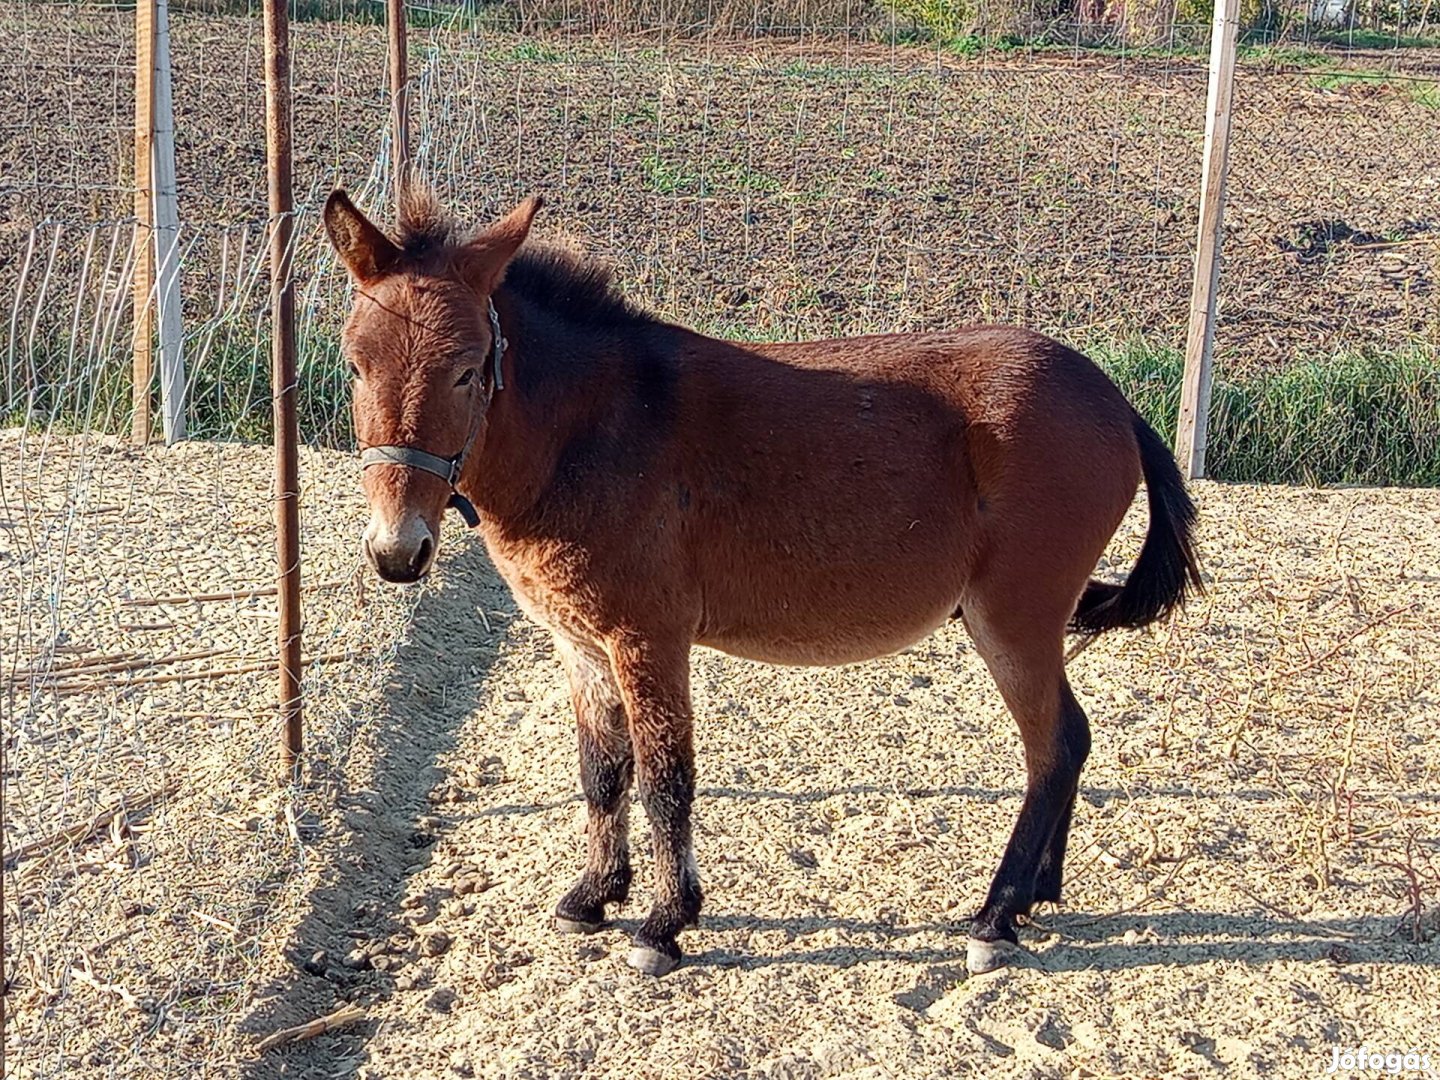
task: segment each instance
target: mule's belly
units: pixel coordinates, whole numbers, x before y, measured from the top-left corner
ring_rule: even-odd
[[[857,663],[896,653],[922,640],[941,626],[954,614],[954,604],[934,609],[909,620],[897,620],[886,625],[860,628],[833,627],[821,632],[805,633],[803,628],[778,625],[769,633],[763,629],[749,628],[703,634],[696,643],[731,655],[771,664],[795,666],[831,666]]]
[[[864,661],[904,650],[945,624],[958,608],[963,590],[966,568],[959,536],[951,535],[946,542],[926,549],[926,558],[899,558],[892,548],[890,558],[853,562],[847,571],[782,564],[764,575],[752,570],[751,588],[705,590],[705,608],[697,643],[744,658],[784,665],[837,665]]]

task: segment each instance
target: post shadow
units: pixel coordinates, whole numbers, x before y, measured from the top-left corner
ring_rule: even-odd
[[[258,1003],[239,1021],[239,1031],[257,1037],[322,1017],[350,1001],[365,1003],[394,993],[394,978],[390,973],[345,967],[344,957],[358,946],[410,929],[400,916],[407,878],[429,865],[441,833],[455,827],[424,828],[420,821],[434,812],[427,796],[443,775],[435,764],[456,745],[458,729],[475,710],[479,691],[500,652],[498,639],[485,649],[476,647],[488,637],[476,610],[479,604],[518,618],[513,599],[477,541],[448,545],[437,582],[428,587],[415,612],[409,639],[396,653],[374,729],[375,766],[366,789],[344,779],[334,835],[327,844],[328,866],[306,899],[308,908],[284,947],[289,966],[258,995]],[[260,1080],[282,1074],[304,1074],[323,1057],[326,1077],[352,1077],[365,1061],[364,1045],[375,1025],[368,1023],[252,1057],[240,1074],[248,1080]],[[327,955],[321,964],[310,962],[321,949]]]

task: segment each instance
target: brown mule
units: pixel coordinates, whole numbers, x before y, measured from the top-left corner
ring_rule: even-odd
[[[698,919],[702,896],[690,835],[695,783],[688,657],[695,643],[775,664],[843,664],[899,651],[959,615],[1021,729],[1027,769],[1026,797],[988,896],[970,928],[970,969],[998,967],[1017,943],[1015,920],[1038,902],[1060,899],[1064,849],[1090,729],[1064,675],[1064,635],[1142,626],[1167,614],[1200,579],[1190,537],[1195,510],[1168,449],[1100,370],[1081,354],[1033,332],[996,327],[794,344],[736,345],[654,319],[619,297],[604,266],[564,248],[525,242],[540,200],[525,200],[501,221],[470,237],[459,236],[429,194],[412,193],[392,241],[337,190],[324,208],[328,235],[359,286],[343,343],[355,373],[354,413],[371,516],[364,549],[383,579],[412,583],[434,564],[441,515],[453,504],[474,524],[523,610],[552,631],[571,686],[589,819],[586,870],[556,910],[561,929],[593,931],[630,890],[627,814],[632,783],[653,825],[656,895],[628,961],[644,973],[663,974],[680,962],[677,932]],[[1134,571],[1122,588],[1089,577],[1144,475],[1152,522]]]

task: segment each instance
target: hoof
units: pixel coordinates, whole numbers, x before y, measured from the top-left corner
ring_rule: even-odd
[[[602,928],[603,923],[578,920],[556,915],[554,920],[557,931],[566,934],[593,934]]]
[[[1019,955],[1021,950],[1018,945],[1007,940],[985,941],[971,937],[967,944],[966,966],[970,975],[978,975],[997,970],[1008,965]]]
[[[630,951],[627,957],[627,965],[644,974],[656,977],[664,976],[675,969],[680,963],[679,957],[673,957],[648,946],[636,945]]]

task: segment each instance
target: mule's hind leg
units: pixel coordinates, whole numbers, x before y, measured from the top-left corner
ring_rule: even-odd
[[[1033,901],[1057,903],[1062,899],[1063,867],[1074,808],[1078,792],[1078,774],[1077,783],[1072,788],[1038,867]],[[1089,746],[1089,722],[1066,682],[1062,686],[1061,706],[1068,715],[1067,724],[1084,732],[1084,744]]]
[[[1018,944],[1014,917],[1028,912],[1041,893],[1058,890],[1065,838],[1056,835],[1067,820],[1090,744],[1089,725],[1069,689],[1063,670],[1063,617],[1046,627],[1042,619],[1019,619],[1017,607],[966,604],[965,622],[1019,727],[1025,751],[1027,785],[1020,812],[984,905],[973,921],[966,964],[974,974],[1003,965]]]
[[[1072,791],[1041,860],[1037,873],[1033,901],[1057,903],[1062,899],[1063,866],[1077,792]]]
[[[590,651],[557,638],[557,647],[567,671],[577,722],[581,781],[587,805],[587,854],[585,870],[577,884],[559,901],[556,911],[556,927],[565,932],[592,932],[604,922],[606,903],[623,903],[628,896],[632,873],[628,845],[629,792],[633,773],[633,755],[625,714],[607,657],[598,650]]]

